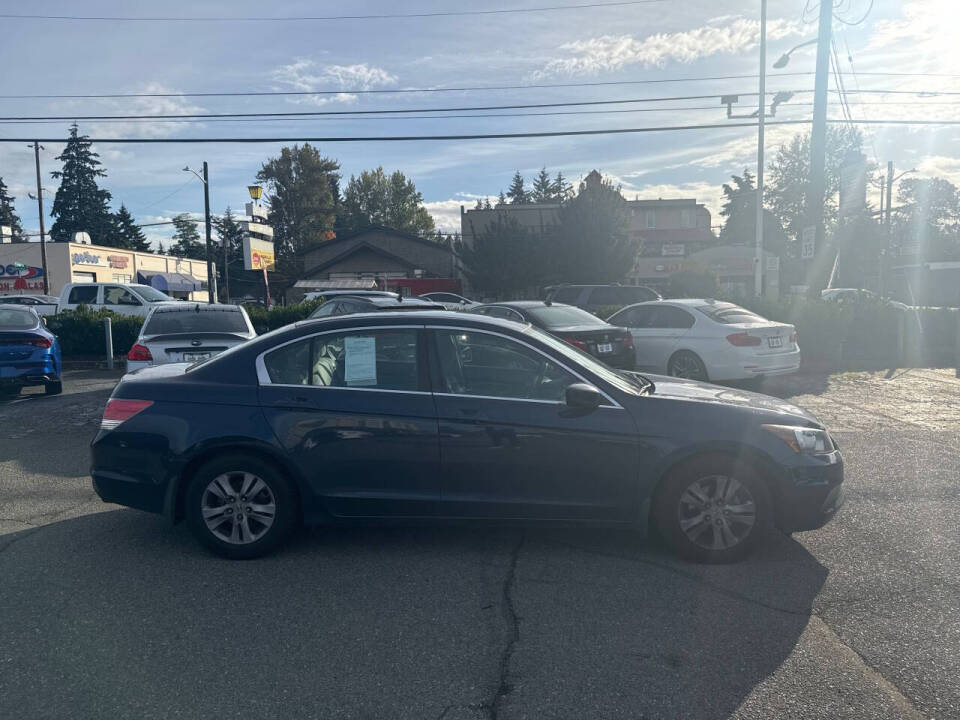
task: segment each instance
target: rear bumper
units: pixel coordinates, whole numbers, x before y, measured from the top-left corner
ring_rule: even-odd
[[[14,367],[8,366],[0,367],[0,387],[21,387],[42,385],[60,380],[60,372],[53,361],[46,362],[24,363],[22,367]]]
[[[627,351],[607,355],[595,354],[592,353],[592,356],[604,363],[615,368],[627,370],[634,370],[636,365],[635,353],[632,347]]]
[[[165,485],[145,482],[140,478],[115,472],[92,470],[91,474],[93,487],[98,496],[105,502],[118,504],[158,514],[164,512],[165,490]]]
[[[91,444],[91,466],[90,473],[94,490],[103,501],[122,505],[154,513],[163,513],[172,478],[176,477],[176,469],[167,461],[165,449],[159,445],[152,447],[148,443],[134,447],[122,438],[122,433],[107,432],[101,431]]]
[[[752,355],[737,352],[727,353],[716,362],[710,362],[708,369],[711,380],[736,380],[757,377],[787,374],[799,371],[801,360],[801,355],[799,349],[793,351],[768,355]]]
[[[804,464],[792,469],[789,476],[781,486],[778,513],[778,524],[784,530],[790,532],[812,530],[822,527],[832,519],[844,504],[845,499],[843,489],[843,461],[838,451],[828,456],[807,458]]]

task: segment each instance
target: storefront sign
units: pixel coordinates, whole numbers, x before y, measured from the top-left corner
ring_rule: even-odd
[[[124,269],[128,267],[129,259],[127,256],[115,255],[109,255],[107,258],[109,264],[111,268],[120,269]]]
[[[100,266],[104,265],[102,257],[89,252],[85,251],[83,252],[79,252],[73,253],[71,257],[74,265],[95,265]]]
[[[663,244],[661,247],[661,256],[681,256],[685,255],[685,244]]]
[[[0,276],[22,277],[26,279],[34,278],[43,276],[43,271],[41,267],[30,266],[20,263],[14,263],[4,266],[0,264]]]
[[[274,243],[267,241],[253,238],[248,235],[243,239],[244,267],[247,270],[273,270],[275,263]]]

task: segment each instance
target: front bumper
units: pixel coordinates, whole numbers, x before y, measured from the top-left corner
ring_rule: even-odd
[[[827,524],[841,508],[845,500],[843,489],[843,462],[839,452],[835,451],[826,456],[804,456],[804,463],[793,468],[780,487],[778,510],[778,525],[787,532],[814,530]]]

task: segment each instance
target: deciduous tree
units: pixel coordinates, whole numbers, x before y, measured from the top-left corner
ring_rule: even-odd
[[[411,180],[398,170],[388,176],[381,166],[372,171],[362,171],[359,177],[352,176],[345,189],[338,224],[348,230],[358,230],[374,225],[379,225],[420,236],[430,235],[434,230],[434,221],[424,206],[422,195]]]
[[[535,287],[547,279],[550,268],[550,256],[545,239],[538,233],[521,225],[517,220],[506,212],[498,213],[496,220],[474,235],[472,244],[459,240],[454,243],[455,251],[464,266],[464,271],[472,286],[499,297],[510,297],[527,288]]]

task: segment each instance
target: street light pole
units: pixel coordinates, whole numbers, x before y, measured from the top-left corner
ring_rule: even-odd
[[[208,165],[204,160],[202,169],[204,192],[205,223],[206,259],[207,267],[208,289],[208,301],[210,305],[216,303],[216,299],[214,293],[214,286],[211,232],[211,222],[209,192]]]
[[[755,295],[759,298],[762,294],[763,268],[763,208],[764,178],[764,141],[766,106],[765,95],[766,57],[766,34],[767,0],[761,0],[760,45],[759,96],[758,129],[758,155],[756,205],[756,227],[754,271]]]
[[[823,252],[825,234],[823,218],[825,187],[825,158],[827,101],[833,3],[825,0],[820,3],[815,77],[813,120],[811,134],[810,176],[808,181],[807,210],[810,223],[815,229],[815,246],[819,252]]]
[[[45,243],[45,229],[41,179],[39,155],[40,144],[35,140],[33,146],[35,157],[36,176],[37,186],[37,196],[39,217],[40,233],[41,263],[43,275],[43,292],[45,295],[49,294],[49,283]]]

